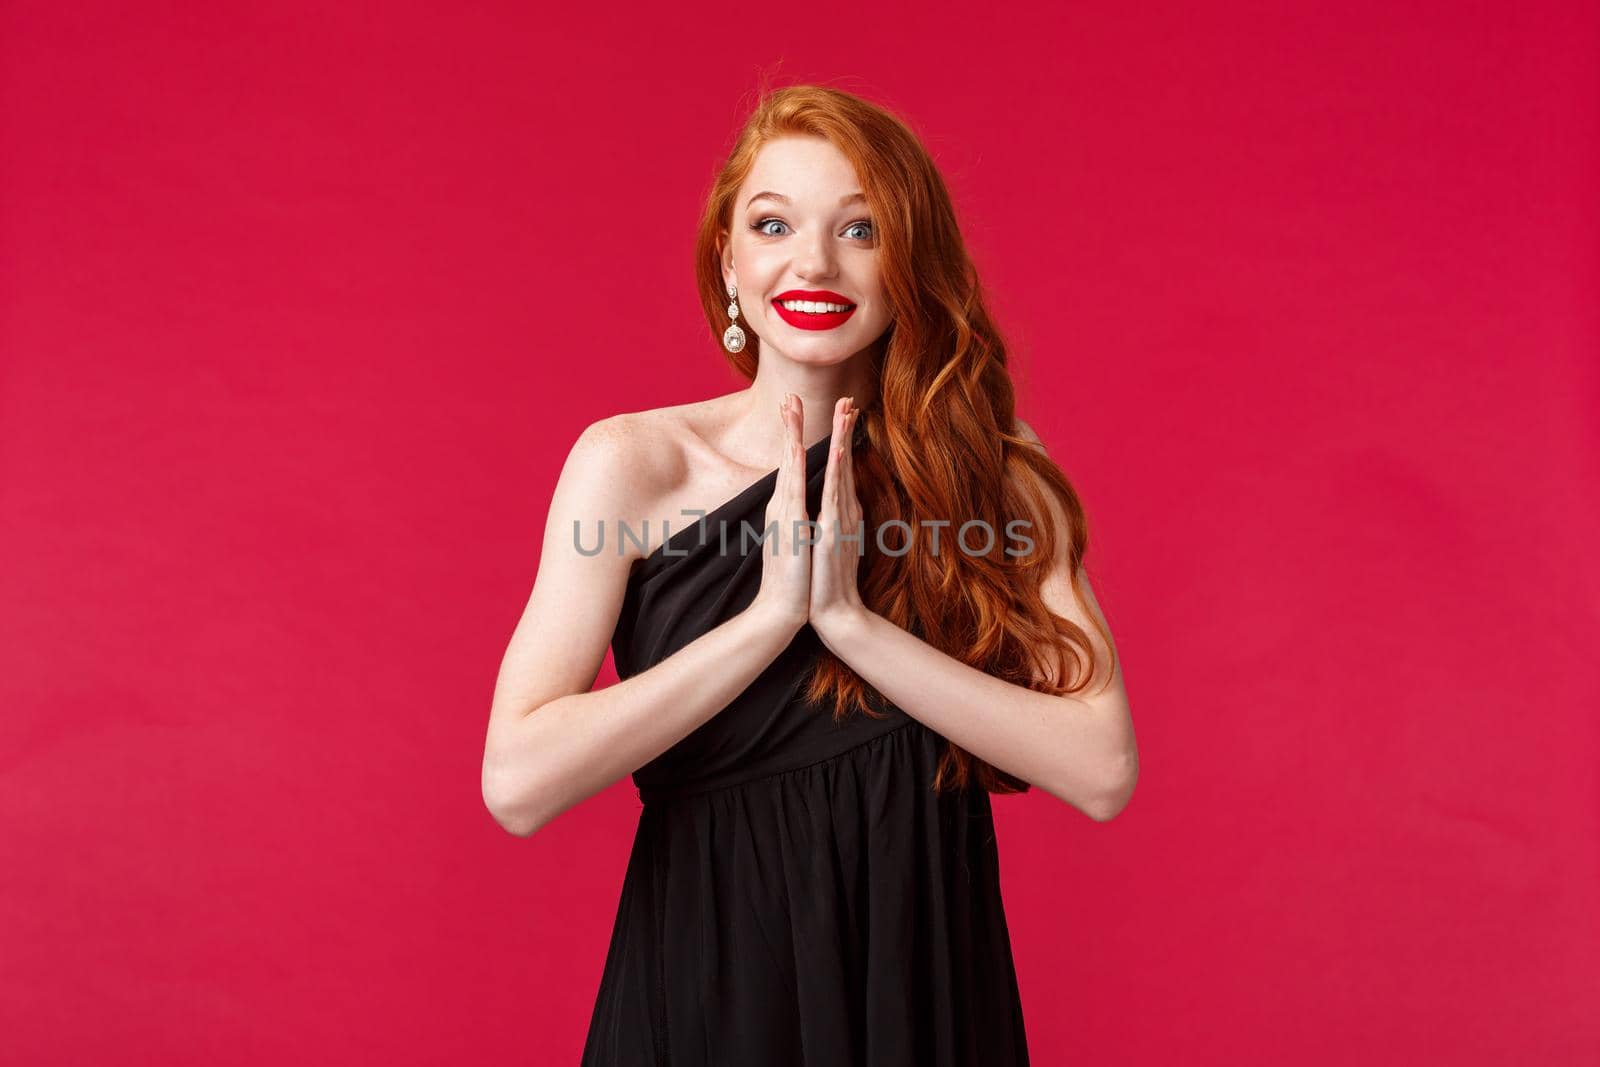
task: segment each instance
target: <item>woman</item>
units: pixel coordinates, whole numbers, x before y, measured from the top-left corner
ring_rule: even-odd
[[[615,416],[589,426],[571,449],[554,494],[537,579],[498,676],[484,761],[484,799],[503,827],[523,836],[631,771],[643,804],[583,1058],[584,1064],[1011,1065],[1029,1060],[1003,905],[989,794],[1039,787],[1101,821],[1126,805],[1138,773],[1135,743],[1112,639],[1080,568],[1087,532],[1076,494],[1014,410],[1004,348],[986,312],[941,178],[911,130],[886,112],[844,91],[799,85],[771,92],[757,106],[711,191],[696,250],[704,310],[748,388],[698,403]],[[590,693],[609,642],[620,684]],[[675,526],[651,552],[645,531]],[[616,517],[614,548],[606,549],[604,516]]]

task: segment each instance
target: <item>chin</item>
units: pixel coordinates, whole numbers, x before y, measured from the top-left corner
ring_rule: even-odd
[[[797,363],[819,366],[827,366],[846,362],[861,349],[852,345],[841,345],[834,343],[813,346],[803,345],[791,352],[782,353],[788,358]]]

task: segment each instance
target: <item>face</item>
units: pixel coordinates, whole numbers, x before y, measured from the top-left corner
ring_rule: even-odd
[[[888,327],[891,317],[880,287],[877,229],[851,163],[828,140],[812,137],[784,137],[765,144],[733,203],[731,231],[722,256],[724,287],[736,284],[740,324],[760,337],[762,354],[775,352],[800,363],[825,364],[842,362],[871,345]]]

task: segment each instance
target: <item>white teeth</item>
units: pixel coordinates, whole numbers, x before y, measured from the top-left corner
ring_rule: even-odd
[[[786,309],[814,314],[829,312],[842,312],[848,310],[852,305],[826,303],[820,302],[789,300],[778,302]]]

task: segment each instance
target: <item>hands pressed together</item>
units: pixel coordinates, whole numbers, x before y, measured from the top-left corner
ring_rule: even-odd
[[[774,491],[766,510],[765,526],[776,529],[776,539],[762,545],[763,571],[756,602],[772,609],[783,622],[797,630],[808,622],[819,634],[854,620],[867,611],[858,592],[857,573],[867,533],[853,478],[852,446],[853,430],[859,413],[849,396],[836,402],[817,529],[808,528],[803,409],[800,397],[788,393],[778,407],[785,427],[785,447]],[[841,536],[860,536],[854,540],[840,540]],[[809,548],[802,541],[816,541]]]

